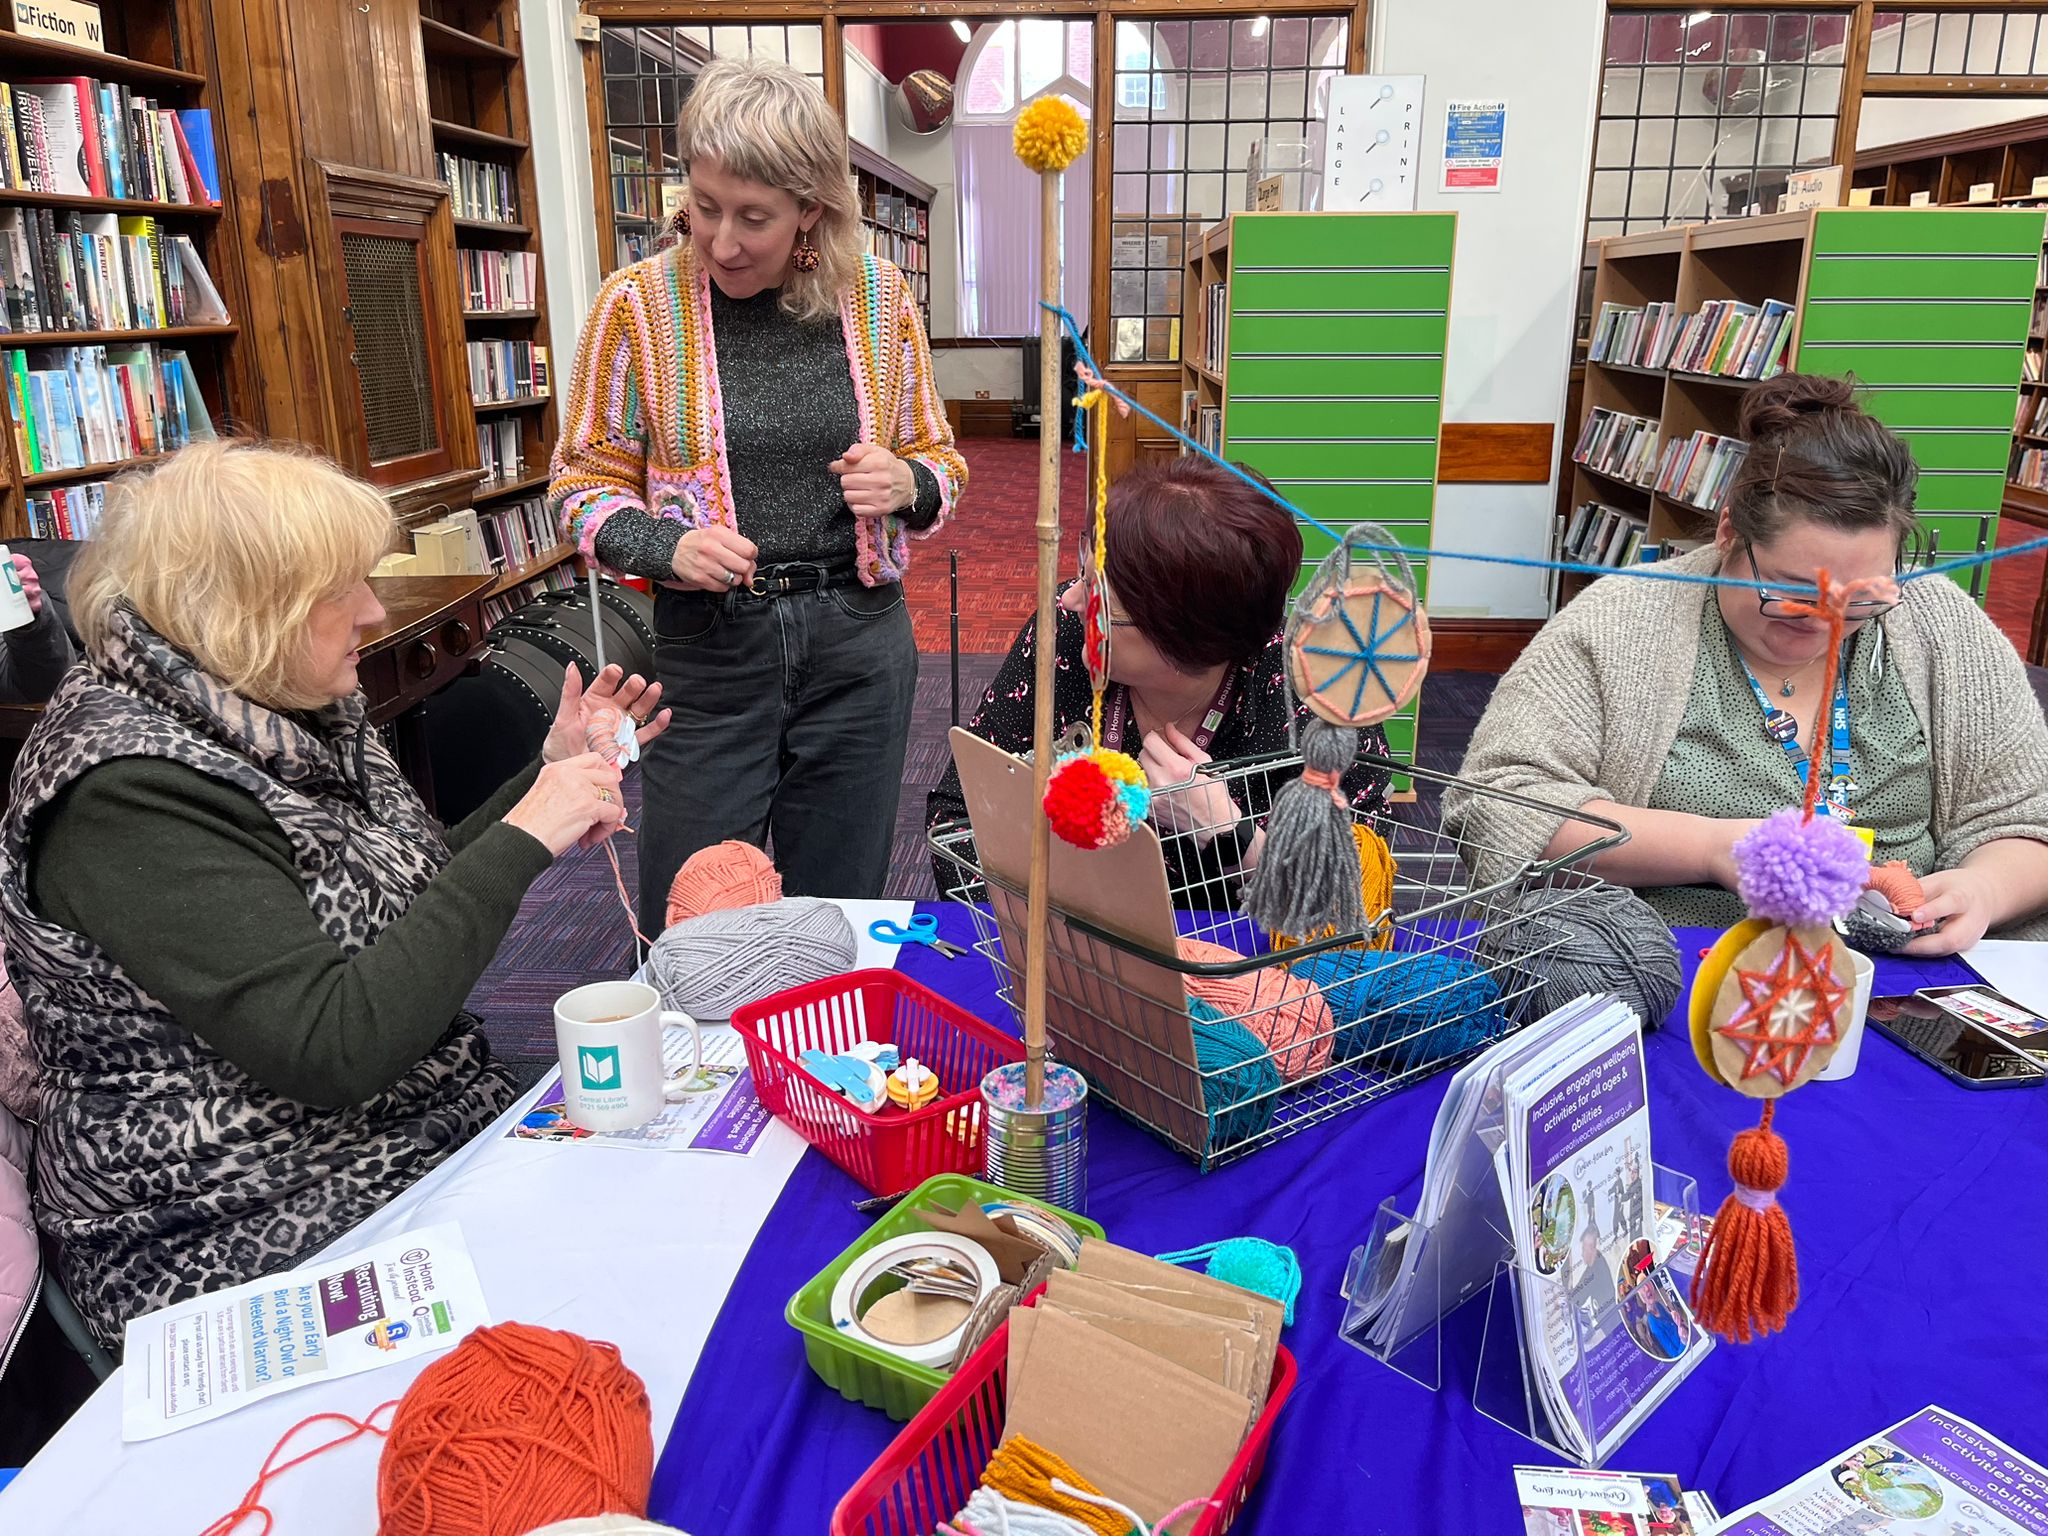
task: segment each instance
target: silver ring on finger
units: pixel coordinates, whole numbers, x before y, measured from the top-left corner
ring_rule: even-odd
[[[728,588],[733,587],[738,585],[740,578],[738,573],[729,569],[724,570],[725,582]]]

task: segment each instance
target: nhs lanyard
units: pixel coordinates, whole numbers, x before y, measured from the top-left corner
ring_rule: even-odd
[[[1850,775],[1851,744],[1849,694],[1845,668],[1838,675],[1836,692],[1830,713],[1831,731],[1831,773],[1816,810],[1846,821],[1854,818],[1848,799],[1854,788]],[[1810,762],[1797,743],[1797,721],[1790,712],[1773,705],[1745,660],[1743,668],[1761,710],[1765,735],[1777,742],[1792,759],[1802,789],[1806,786]]]

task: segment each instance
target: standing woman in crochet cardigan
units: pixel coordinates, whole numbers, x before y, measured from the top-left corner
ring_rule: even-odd
[[[672,877],[689,854],[725,839],[770,840],[789,894],[877,897],[886,875],[918,661],[902,587],[910,535],[927,536],[955,509],[967,472],[950,435],[913,293],[899,269],[860,250],[844,129],[817,86],[781,63],[717,59],[698,76],[677,122],[677,154],[688,177],[686,239],[611,276],[600,292],[579,344],[549,497],[569,540],[605,567],[658,581],[656,670],[676,719],[646,757],[646,794],[638,841],[642,925],[660,922]]]
[[[1747,391],[1740,417],[1749,452],[1732,480],[1713,543],[1662,567],[1686,574],[1725,573],[1757,587],[1604,577],[1552,619],[1503,678],[1476,730],[1460,775],[1472,782],[1607,817],[1628,829],[1631,841],[1597,857],[1596,873],[1635,888],[1671,923],[1722,927],[1743,918],[1731,848],[1762,816],[1801,802],[1805,754],[1819,731],[1827,773],[1822,808],[1872,833],[1876,861],[1905,861],[1925,889],[1915,922],[1942,926],[1912,941],[1909,954],[1960,952],[1992,929],[2013,937],[2041,938],[2048,901],[2048,727],[2013,647],[1953,580],[1935,576],[1903,583],[1899,603],[1852,605],[1835,698],[1821,698],[1828,630],[1773,591],[1811,585],[1820,569],[1839,580],[1886,575],[1900,566],[1919,532],[1914,510],[1918,471],[1907,445],[1859,407],[1848,379],[1785,374]],[[1533,858],[1563,855],[1603,835],[1593,826],[1454,792],[1445,796],[1445,823],[1478,876],[1494,878]]]

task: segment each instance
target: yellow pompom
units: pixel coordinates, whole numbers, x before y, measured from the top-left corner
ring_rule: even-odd
[[[1142,765],[1126,754],[1104,748],[1096,748],[1088,756],[1112,780],[1128,784],[1141,785],[1146,783],[1146,776]]]
[[[1063,171],[1083,153],[1087,144],[1087,126],[1075,106],[1059,95],[1046,95],[1031,103],[1020,112],[1014,125],[1013,146],[1020,160],[1035,172]]]

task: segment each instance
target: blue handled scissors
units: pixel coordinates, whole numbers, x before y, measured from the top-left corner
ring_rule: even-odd
[[[882,942],[900,945],[914,943],[926,945],[950,960],[963,956],[965,951],[938,938],[937,920],[934,915],[927,913],[915,916],[908,925],[899,925],[885,919],[878,919],[869,925],[870,936]]]

